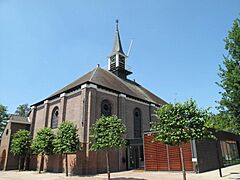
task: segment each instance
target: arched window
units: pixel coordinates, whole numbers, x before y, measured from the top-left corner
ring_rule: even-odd
[[[53,129],[58,127],[58,123],[59,113],[59,108],[58,107],[54,107],[53,111],[52,112],[51,124],[51,128],[53,128]]]
[[[139,108],[135,108],[133,112],[134,120],[134,138],[140,138],[142,137],[142,133],[141,120],[141,112]]]
[[[101,115],[107,116],[111,116],[112,114],[111,109],[111,105],[109,101],[107,100],[103,100],[101,104]]]

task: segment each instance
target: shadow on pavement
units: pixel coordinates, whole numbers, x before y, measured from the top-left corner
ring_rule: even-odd
[[[147,179],[139,178],[133,178],[119,177],[114,177],[116,178],[112,177],[111,176],[111,180],[145,180]],[[91,178],[95,177],[98,178],[96,176],[92,175],[69,175],[73,177],[75,177],[73,176],[81,178],[82,177],[86,177],[90,178],[93,177]]]
[[[240,174],[239,172],[231,172],[228,174],[222,176],[225,177],[233,175]],[[240,177],[239,176],[239,178],[240,178]]]
[[[110,179],[117,180],[146,180],[146,179],[132,178],[118,177],[116,178],[112,178]]]
[[[229,179],[238,180],[240,180],[240,173],[238,172],[231,172],[228,174],[223,176],[223,177],[227,177],[233,175],[237,175],[237,177],[229,177]]]
[[[147,179],[139,178],[133,178],[119,177],[111,177],[111,180],[145,180]],[[78,177],[96,177],[96,175],[74,175],[72,174],[68,176],[70,176],[75,177],[73,176]]]

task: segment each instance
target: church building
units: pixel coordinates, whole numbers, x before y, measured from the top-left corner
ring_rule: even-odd
[[[135,81],[130,80],[128,76],[133,73],[127,68],[126,61],[127,56],[123,50],[120,37],[118,25],[118,21],[116,21],[116,33],[112,51],[108,59],[108,69],[106,70],[98,66],[78,79],[53,94],[45,99],[32,105],[30,114],[31,126],[30,130],[34,138],[38,130],[45,127],[50,127],[55,131],[63,121],[71,121],[77,126],[80,140],[82,146],[82,150],[69,156],[70,171],[77,174],[90,174],[106,172],[106,162],[104,153],[100,151],[96,152],[89,151],[89,135],[91,125],[102,115],[108,116],[115,115],[122,119],[127,128],[125,137],[128,145],[120,150],[111,150],[110,157],[111,171],[118,171],[139,168],[144,166],[143,139],[143,132],[149,130],[151,121],[154,121],[153,113],[155,109],[166,103],[166,102],[146,89]],[[44,169],[55,172],[60,172],[64,171],[63,158],[58,155],[49,155],[43,166]],[[30,162],[30,169],[39,169],[39,159],[33,156]]]
[[[115,38],[112,51],[108,59],[108,69],[103,69],[99,65],[78,79],[41,101],[36,103],[31,106],[31,111],[28,118],[24,118],[13,116],[9,119],[1,138],[0,153],[0,170],[18,169],[18,158],[13,156],[10,151],[10,144],[12,135],[20,129],[25,129],[30,131],[34,139],[38,131],[42,128],[47,127],[52,128],[55,133],[63,121],[69,121],[74,123],[77,127],[80,140],[81,148],[78,152],[68,155],[69,172],[73,174],[94,174],[106,172],[106,165],[105,152],[101,151],[94,152],[90,151],[90,128],[95,121],[103,115],[107,116],[116,115],[121,119],[126,126],[127,130],[124,137],[127,141],[127,145],[119,150],[110,150],[110,171],[118,171],[141,168],[150,171],[181,171],[180,151],[178,147],[170,146],[157,142],[153,142],[153,132],[149,132],[150,128],[150,122],[157,121],[152,115],[156,109],[167,103],[136,82],[129,79],[128,76],[133,73],[127,68],[126,61],[127,55],[123,52],[117,20]],[[183,150],[185,160],[186,170],[198,172],[203,172],[238,163],[240,162],[240,136],[225,132],[216,132],[217,140],[209,139],[204,139],[200,141],[192,141],[184,145]],[[30,155],[26,162],[27,169],[34,170],[39,169],[52,172],[65,172],[65,157],[55,154],[46,156],[42,164],[40,164],[40,157],[34,155]]]

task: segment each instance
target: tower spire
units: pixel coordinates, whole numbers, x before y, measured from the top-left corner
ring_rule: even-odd
[[[120,37],[119,28],[119,21],[120,20],[116,19],[116,29],[115,38],[112,51],[111,55],[118,53],[120,53],[126,56],[123,50]]]
[[[125,79],[127,79],[127,76],[133,72],[129,72],[131,71],[126,70],[125,63],[127,57],[124,52],[122,47],[121,42],[119,30],[119,22],[117,18],[116,21],[116,29],[115,38],[112,51],[110,57],[109,55],[108,64],[108,70],[110,71],[119,77]]]

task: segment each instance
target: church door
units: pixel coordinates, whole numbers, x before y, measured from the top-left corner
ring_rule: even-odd
[[[144,164],[143,153],[141,153],[143,150],[143,146],[141,145],[131,145],[129,146],[128,147],[128,169],[136,169],[143,168]]]

